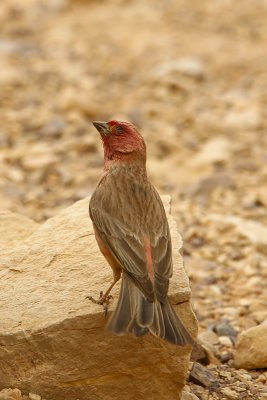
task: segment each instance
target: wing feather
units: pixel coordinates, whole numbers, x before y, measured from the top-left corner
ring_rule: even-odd
[[[90,216],[102,241],[106,244],[113,255],[119,262],[124,270],[134,281],[149,301],[153,301],[155,297],[162,302],[166,301],[169,283],[169,279],[172,274],[172,258],[171,239],[166,214],[160,197],[154,187],[147,181],[141,186],[139,180],[135,182],[136,178],[134,173],[131,180],[128,173],[126,179],[115,177],[111,174],[102,179],[91,199],[89,208],[90,212]],[[154,282],[151,282],[148,273],[147,257],[144,242],[145,236],[149,240],[153,262],[154,278]],[[116,183],[119,178],[124,182],[124,190],[117,190],[115,199],[106,195],[116,189]]]

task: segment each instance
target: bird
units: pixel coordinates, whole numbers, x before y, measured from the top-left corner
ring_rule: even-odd
[[[139,337],[149,333],[173,344],[182,346],[193,345],[194,341],[175,311],[168,298],[169,281],[173,273],[172,250],[170,231],[163,203],[158,193],[148,178],[146,167],[146,145],[142,136],[132,123],[125,121],[112,120],[108,122],[94,121],[93,124],[100,134],[102,140],[104,153],[104,171],[90,199],[89,212],[98,246],[113,271],[113,282],[105,293],[101,292],[101,298],[97,302],[90,296],[91,300],[100,304],[109,303],[110,293],[115,284],[122,278],[118,303],[107,324],[108,329],[119,335],[130,332]]]

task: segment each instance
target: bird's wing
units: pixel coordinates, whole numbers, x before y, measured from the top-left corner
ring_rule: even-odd
[[[169,280],[171,277],[173,272],[172,253],[172,248],[170,232],[166,213],[161,199],[155,188],[151,186],[151,203],[152,205],[147,214],[147,224],[150,235],[150,242],[153,262],[154,278],[154,288],[157,299],[163,303],[166,301],[169,285]]]
[[[156,190],[149,184],[144,191],[144,186],[141,192],[132,192],[131,198],[123,198],[126,192],[117,193],[116,202],[113,202],[112,196],[106,201],[101,185],[97,188],[90,202],[90,216],[101,240],[108,248],[114,257],[120,264],[125,271],[131,276],[148,300],[153,301],[155,297],[162,302],[165,302],[168,290],[169,279],[172,274],[171,240],[166,216],[162,202]],[[153,277],[151,277],[151,272],[149,267],[150,257],[152,258],[152,269]],[[140,197],[144,196],[143,202]]]

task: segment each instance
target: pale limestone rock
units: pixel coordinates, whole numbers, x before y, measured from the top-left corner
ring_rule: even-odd
[[[28,218],[24,216],[19,214],[13,213],[7,210],[0,210],[0,251],[1,253],[6,250],[14,247],[20,242],[28,237],[37,229],[39,225],[35,222]]]
[[[192,78],[199,79],[204,78],[205,74],[205,70],[203,62],[199,58],[195,57],[189,57],[187,58],[182,58],[171,61],[158,65],[152,72],[152,76],[158,78],[163,78],[167,76],[172,76],[178,73]]]
[[[29,400],[41,400],[41,396],[38,395],[34,393],[29,393]]]
[[[218,336],[213,331],[209,330],[206,330],[199,333],[198,337],[200,341],[204,341],[207,342],[212,345],[218,344],[219,340]]]
[[[30,391],[40,394],[44,398],[61,400],[110,399],[136,399],[141,395],[147,399],[155,397],[163,399],[179,398],[185,381],[191,349],[190,346],[182,347],[172,345],[150,335],[138,339],[132,335],[117,336],[105,330],[106,321],[101,307],[87,300],[86,296],[98,297],[100,290],[106,289],[112,280],[112,272],[97,247],[88,213],[89,197],[76,203],[42,225],[27,239],[1,257],[0,280],[1,301],[0,306],[0,342],[1,346],[0,377],[0,386],[19,386],[26,394]],[[175,222],[169,214],[169,197],[163,198],[168,215],[173,242],[174,274],[170,286],[170,298],[184,323],[195,338],[197,329],[196,322],[190,303],[190,291],[179,250],[182,244],[181,239],[177,232]],[[117,300],[120,285],[118,283],[113,291],[114,303],[110,308],[111,312]]]
[[[246,109],[242,109],[238,110],[228,111],[224,118],[222,118],[221,123],[225,128],[236,131],[240,131],[248,129],[255,129],[259,128],[262,122],[262,118],[261,111],[259,107],[250,105],[250,107]]]
[[[221,393],[225,396],[225,399],[234,400],[238,400],[239,398],[239,394],[230,388],[226,387],[224,387],[221,389]]]
[[[219,342],[222,346],[229,347],[233,347],[233,343],[229,337],[227,336],[220,336],[219,338]]]
[[[223,215],[213,214],[208,217],[212,221],[220,222],[232,225],[236,227],[240,234],[248,238],[252,243],[261,247],[261,246],[266,248],[267,242],[267,226],[266,226],[259,222],[247,219],[243,219],[239,217],[231,215],[227,216]]]
[[[251,369],[256,369],[267,368],[267,319],[263,323],[255,327],[253,327],[242,333],[238,338],[236,345],[236,350],[234,360],[236,368]]]
[[[201,149],[197,155],[190,161],[190,165],[194,167],[200,167],[204,165],[227,161],[231,155],[231,142],[223,137],[215,137],[206,142]]]
[[[15,389],[7,388],[9,389],[5,389],[1,390],[0,395],[0,400],[22,400],[22,396],[20,391],[19,389]]]
[[[182,395],[181,400],[199,400],[199,398],[194,394],[189,392],[183,391]]]

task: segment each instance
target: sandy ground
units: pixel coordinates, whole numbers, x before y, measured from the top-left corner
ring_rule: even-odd
[[[151,179],[162,194],[171,194],[174,214],[185,242],[184,253],[193,292],[194,307],[199,320],[201,333],[226,318],[238,333],[257,325],[267,318],[266,282],[267,278],[267,135],[266,131],[267,89],[267,2],[263,0],[202,0],[95,1],[69,0],[4,0],[0,7],[0,206],[25,215],[40,223],[67,206],[91,193],[100,175],[102,166],[102,147],[97,133],[91,124],[92,120],[126,119],[135,123],[143,134],[148,148],[148,168]],[[201,399],[260,399],[266,383],[265,370],[239,371],[233,365],[234,344],[218,339],[213,348],[218,362],[207,367],[217,378],[219,383],[216,387],[204,388],[189,381],[190,390]],[[225,392],[225,388],[231,389],[235,394]]]

